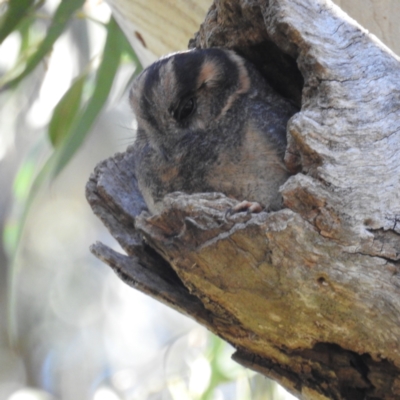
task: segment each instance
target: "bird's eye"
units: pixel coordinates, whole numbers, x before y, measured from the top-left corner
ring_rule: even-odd
[[[189,117],[193,114],[196,108],[196,104],[195,99],[193,96],[192,98],[184,99],[179,105],[174,114],[174,118],[179,122],[183,121]]]

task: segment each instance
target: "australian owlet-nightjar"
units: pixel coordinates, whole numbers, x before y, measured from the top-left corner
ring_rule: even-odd
[[[130,101],[136,117],[138,126],[134,147],[136,155],[136,173],[140,189],[150,211],[154,213],[159,211],[163,197],[168,193],[179,191],[188,193],[203,192],[221,192],[240,201],[256,202],[270,210],[280,209],[282,201],[279,188],[289,176],[283,161],[286,144],[286,126],[289,119],[297,110],[292,104],[273,90],[253,65],[232,51],[218,48],[191,50],[177,53],[164,57],[147,68],[136,78],[130,93]]]

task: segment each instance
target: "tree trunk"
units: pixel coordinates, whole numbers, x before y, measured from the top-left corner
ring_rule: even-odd
[[[87,197],[92,207],[128,255],[119,254],[99,242],[91,248],[93,253],[112,267],[125,282],[195,319],[238,349],[233,358],[240,363],[276,380],[294,394],[305,399],[400,399],[400,189],[400,66],[398,57],[328,0],[216,0],[190,46],[196,47],[222,46],[234,49],[253,62],[279,92],[301,105],[301,110],[289,121],[286,165],[294,173],[283,186],[284,209],[271,213],[225,215],[227,210],[238,202],[216,193],[187,195],[175,192],[165,198],[163,211],[158,215],[149,215],[136,183],[131,150],[100,163],[87,184]]]

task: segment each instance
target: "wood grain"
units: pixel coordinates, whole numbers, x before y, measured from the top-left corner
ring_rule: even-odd
[[[274,213],[238,214],[228,217],[226,211],[238,202],[217,193],[188,195],[176,193],[166,196],[161,214],[149,216],[136,185],[132,149],[100,164],[88,183],[87,194],[90,204],[128,254],[119,257],[100,244],[94,248],[94,254],[112,266],[126,282],[196,319],[237,348],[235,360],[279,381],[293,393],[305,399],[400,399],[400,104],[400,65],[397,57],[329,0],[221,0],[214,3],[191,44],[196,47],[225,46],[236,48],[250,59],[294,101],[301,100],[301,110],[288,123],[287,163],[294,175],[281,187],[286,208]]]

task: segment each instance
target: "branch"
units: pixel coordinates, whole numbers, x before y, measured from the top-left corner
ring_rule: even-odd
[[[307,399],[394,399],[400,396],[400,299],[399,295],[400,223],[400,147],[400,69],[397,57],[328,0],[275,0],[265,1],[225,0],[214,3],[198,33],[191,42],[192,47],[223,46],[233,48],[252,61],[277,90],[301,105],[301,110],[288,123],[287,167],[295,174],[281,187],[285,208],[273,213],[226,216],[226,211],[237,202],[217,193],[186,195],[178,192],[166,196],[162,213],[149,216],[136,183],[132,148],[100,164],[88,183],[87,196],[92,207],[124,249],[128,256],[119,255],[102,245],[93,247],[94,253],[113,268],[127,283],[192,317],[235,346],[237,361],[279,381],[293,393]]]

